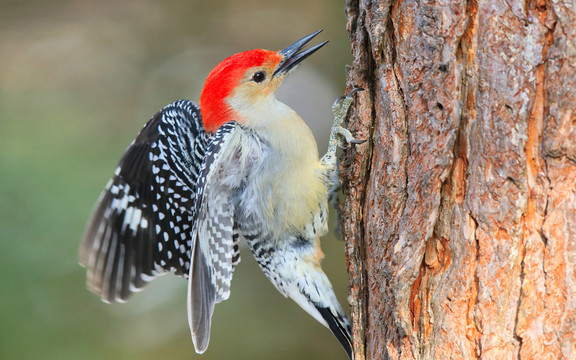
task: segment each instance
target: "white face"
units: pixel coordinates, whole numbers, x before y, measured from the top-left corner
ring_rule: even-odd
[[[283,105],[276,100],[275,93],[286,76],[280,75],[273,76],[276,66],[271,65],[258,67],[254,67],[247,70],[232,93],[226,99],[226,101],[242,123],[261,121],[268,121],[281,114],[287,115]],[[257,106],[258,111],[254,111]]]
[[[241,93],[248,103],[253,103],[258,101],[263,98],[273,95],[284,79],[284,76],[273,76],[276,66],[270,65],[265,65],[251,68],[245,72],[244,76],[239,80],[239,84],[229,98],[237,97]]]

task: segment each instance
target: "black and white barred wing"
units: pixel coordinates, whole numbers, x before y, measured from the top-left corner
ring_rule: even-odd
[[[194,228],[196,232],[196,238],[188,290],[188,313],[193,342],[198,353],[203,353],[208,346],[211,320],[215,304],[228,298],[234,265],[239,259],[237,243],[238,237],[234,223],[234,193],[240,188],[248,170],[247,164],[241,161],[240,140],[242,131],[236,122],[230,122],[223,125],[211,139],[206,151],[197,186]]]
[[[109,182],[99,200],[87,227],[79,255],[80,263],[88,269],[87,282],[89,289],[101,296],[103,300],[110,302],[126,300],[132,292],[137,291],[155,276],[168,271],[174,271],[177,275],[187,276],[189,271],[192,242],[193,207],[196,190],[196,181],[207,141],[203,127],[198,106],[190,101],[182,100],[166,106],[147,123],[121,159],[113,177]]]

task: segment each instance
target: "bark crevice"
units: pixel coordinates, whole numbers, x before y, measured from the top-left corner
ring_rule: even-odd
[[[368,359],[503,358],[576,357],[576,308],[565,300],[576,297],[575,273],[576,193],[572,186],[576,183],[576,94],[575,61],[576,12],[566,0],[527,0],[518,4],[473,0],[456,3],[360,0],[349,3],[356,6],[351,38],[355,61],[347,85],[357,84],[367,89],[353,110],[352,126],[363,126],[372,143],[347,151],[353,162],[347,169],[352,189],[345,191],[356,204],[349,207],[348,248],[362,252],[348,264],[352,274],[364,279],[354,294],[361,297],[354,325],[367,327],[353,330],[364,341],[359,360]],[[365,262],[354,266],[353,260]]]

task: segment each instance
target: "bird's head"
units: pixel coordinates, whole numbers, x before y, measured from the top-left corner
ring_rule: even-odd
[[[200,98],[200,104],[203,121],[206,131],[213,133],[226,122],[234,120],[242,122],[242,114],[244,110],[254,108],[260,103],[267,101],[274,97],[275,92],[288,73],[306,58],[328,42],[323,42],[311,48],[301,51],[304,46],[322,30],[319,30],[301,39],[281,51],[273,51],[258,49],[235,54],[221,62],[211,71],[206,80]]]

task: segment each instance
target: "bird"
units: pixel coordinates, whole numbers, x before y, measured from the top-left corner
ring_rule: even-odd
[[[279,51],[256,49],[235,54],[222,61],[207,76],[198,103],[190,100],[180,100],[166,106],[147,122],[121,158],[113,176],[106,185],[88,222],[79,250],[79,263],[87,269],[87,287],[105,302],[123,302],[157,276],[169,272],[187,279],[187,311],[192,340],[197,353],[204,353],[208,347],[214,304],[229,299],[233,270],[240,260],[239,241],[245,241],[263,272],[281,294],[291,299],[318,321],[330,329],[352,360],[351,323],[335,296],[331,283],[321,267],[320,237],[327,233],[328,197],[337,180],[337,148],[361,143],[342,124],[358,87],[337,99],[332,108],[334,119],[327,153],[320,159],[313,133],[296,112],[276,98],[275,93],[286,77],[298,64],[325,45],[326,41],[306,49],[306,45],[323,30],[317,30]]]

